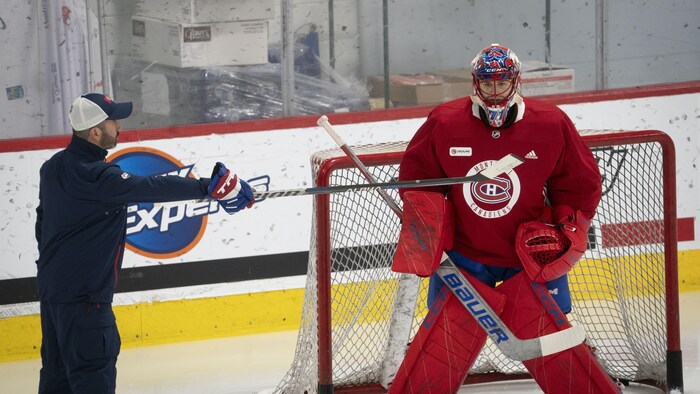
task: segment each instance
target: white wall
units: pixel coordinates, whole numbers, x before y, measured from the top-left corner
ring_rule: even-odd
[[[424,1],[420,0],[402,0],[389,3],[390,68],[392,73],[421,73],[438,69],[466,67],[478,51],[493,42],[498,42],[515,50],[521,60],[545,61],[545,0],[512,1],[508,0],[475,1],[455,0]],[[655,83],[700,79],[700,59],[698,17],[700,2],[693,0],[625,0],[621,1],[605,1],[606,22],[604,38],[608,67],[605,71],[608,82],[607,88],[626,87]],[[551,63],[570,66],[576,69],[576,91],[595,90],[596,22],[595,1],[551,1]],[[382,2],[377,0],[358,0],[361,34],[360,38],[361,72],[365,75],[382,74]]]

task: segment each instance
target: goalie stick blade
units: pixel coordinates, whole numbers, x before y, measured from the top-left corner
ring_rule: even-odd
[[[581,326],[573,326],[567,329],[543,336],[539,338],[542,351],[542,356],[546,356],[557,353],[574,347],[585,341],[586,334],[585,329]]]
[[[501,174],[506,173],[524,162],[524,160],[518,156],[513,154],[509,154],[500,159],[487,168],[480,173],[490,179],[492,179]]]
[[[585,329],[581,326],[573,326],[561,331],[526,340],[520,339],[511,334],[513,339],[499,347],[504,354],[510,358],[517,361],[524,361],[536,358],[552,355],[572,348],[584,342],[585,338]]]

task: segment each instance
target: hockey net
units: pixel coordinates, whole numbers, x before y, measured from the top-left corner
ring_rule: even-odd
[[[675,159],[672,141],[664,133],[656,131],[589,131],[581,132],[596,157],[603,177],[603,196],[589,233],[589,249],[570,275],[573,305],[569,319],[585,328],[588,341],[605,370],[615,379],[645,383],[661,387],[682,385],[678,315],[677,262],[675,203]],[[400,228],[397,217],[374,190],[316,196],[304,303],[293,365],[275,390],[279,393],[330,392],[363,388],[362,392],[383,392],[399,365],[407,346],[426,313],[427,281],[392,272],[390,267]],[[340,149],[315,153],[311,158],[316,186],[358,184],[367,182]],[[522,363],[507,359],[489,339],[464,383],[528,377]],[[355,152],[380,183],[397,179],[399,162],[407,143],[389,143],[354,147]],[[400,204],[396,190],[388,190],[389,194]]]

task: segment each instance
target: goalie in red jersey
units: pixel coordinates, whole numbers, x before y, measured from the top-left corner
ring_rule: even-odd
[[[529,339],[559,331],[571,326],[565,316],[572,309],[567,274],[585,253],[589,226],[601,197],[601,179],[596,160],[567,115],[556,106],[520,96],[521,67],[517,56],[505,46],[493,44],[480,52],[472,62],[473,95],[436,106],[408,145],[400,165],[400,180],[458,177],[477,173],[509,153],[525,158],[523,165],[487,181],[401,191],[404,202],[404,226],[411,222],[411,236],[424,231],[432,237],[437,234],[445,242],[434,251],[436,256],[446,250],[451,259],[464,273],[486,284],[485,299],[505,298],[505,306],[492,306],[517,338]],[[416,335],[390,388],[391,393],[450,393],[458,390],[487,339],[485,331],[444,286],[440,278],[433,274],[430,279],[428,316]],[[619,389],[599,364],[589,348],[583,343],[552,355],[524,361],[524,365],[545,393],[618,393]],[[444,196],[445,207],[438,210],[445,218],[433,229],[417,228],[409,215],[421,215],[420,209],[436,192]],[[409,268],[401,251],[410,241],[402,234],[394,264],[394,270],[424,275],[434,272],[436,258],[426,262],[422,269]]]

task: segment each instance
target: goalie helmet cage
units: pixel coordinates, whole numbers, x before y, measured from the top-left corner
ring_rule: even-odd
[[[608,131],[587,130],[580,132],[596,157],[602,175],[603,195],[589,233],[589,249],[569,275],[574,309],[568,316],[571,321],[586,328],[587,338],[601,364],[615,380],[653,385],[664,390],[683,389],[678,298],[675,155],[672,139],[660,131]],[[303,309],[293,364],[275,389],[275,393],[383,392],[399,365],[407,346],[426,313],[427,280],[412,279],[420,294],[413,298],[405,277],[391,271],[390,267],[400,228],[397,217],[374,190],[367,190],[316,196]],[[364,177],[340,148],[316,153],[312,156],[313,176],[317,187],[365,183]],[[507,359],[489,339],[470,372],[465,384],[502,380],[530,378],[522,363]],[[352,148],[379,183],[398,179],[398,166],[407,142],[366,145]],[[401,204],[396,190],[387,190],[389,194]]]

